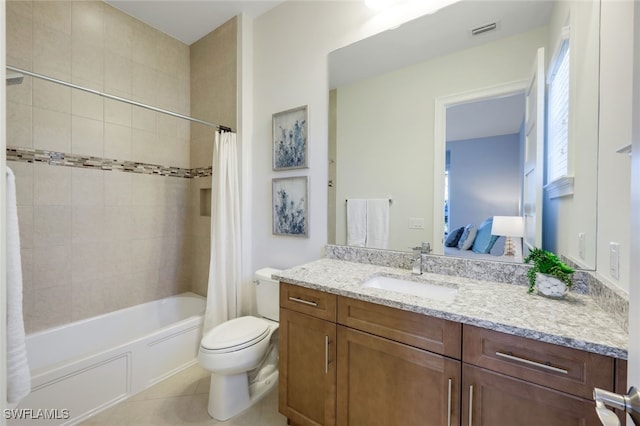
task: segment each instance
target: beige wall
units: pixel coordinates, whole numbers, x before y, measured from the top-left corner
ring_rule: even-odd
[[[190,46],[191,66],[191,116],[236,129],[237,53],[237,33],[238,29],[237,18],[233,18]],[[192,136],[191,159],[191,168],[211,166],[213,145],[213,129],[192,122],[191,127]]]
[[[24,276],[24,305],[27,332],[34,331],[180,292],[189,288],[188,268],[184,266],[189,179],[37,164],[8,162],[16,173]],[[9,1],[7,5],[7,63],[74,83],[185,114],[190,112],[190,76],[189,47],[101,2],[77,2]],[[186,121],[31,78],[25,77],[23,85],[7,87],[7,147],[33,148],[87,156],[190,168],[190,126]]]
[[[634,2],[622,1],[620,2],[602,2],[601,34],[600,101],[598,183],[598,231],[597,270],[600,276],[628,292],[636,283],[631,283],[630,270],[632,265],[631,246],[632,239],[631,226],[631,158],[626,154],[620,154],[615,151],[631,142],[632,118],[633,54],[634,8]],[[620,244],[620,270],[619,277],[615,278],[610,271],[609,245],[611,241]]]
[[[75,2],[11,1],[7,3],[7,63],[53,77],[185,114],[189,114],[189,47],[101,2]],[[69,153],[184,167],[189,167],[190,124],[183,120],[39,80],[25,78],[23,85],[10,87],[8,91],[8,146],[53,150]]]
[[[328,73],[328,55],[330,51],[399,24],[407,20],[408,16],[398,16],[382,22],[361,2],[346,1],[318,2],[287,1],[255,19],[253,29],[252,116],[253,122],[252,129],[251,182],[245,182],[244,188],[251,190],[252,270],[264,267],[285,268],[320,258],[327,240],[328,122],[329,94]],[[309,169],[276,172],[272,170],[272,144],[271,123],[273,113],[308,104]],[[277,236],[272,234],[272,202],[271,187],[273,178],[309,175],[309,238]]]
[[[238,25],[236,17],[221,26],[190,46],[191,58],[191,112],[194,117],[236,129],[237,57],[237,37]],[[212,187],[212,177],[193,178],[190,183],[190,197],[192,208],[189,214],[189,251],[187,267],[191,271],[192,291],[202,295],[207,295],[208,276],[210,253],[210,217],[201,214],[201,191]],[[191,123],[192,140],[191,147],[191,168],[212,167],[214,130],[196,123]]]

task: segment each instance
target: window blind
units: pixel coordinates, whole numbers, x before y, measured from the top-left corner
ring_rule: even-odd
[[[570,53],[569,40],[565,38],[554,61],[554,65],[549,80],[548,113],[548,135],[547,158],[547,182],[552,182],[568,174],[569,104],[569,83],[570,77],[569,72],[570,68],[569,61]]]

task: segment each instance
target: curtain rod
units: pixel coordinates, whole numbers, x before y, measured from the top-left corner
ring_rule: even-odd
[[[129,104],[161,113],[184,119],[218,129],[222,131],[234,131],[231,128],[202,120],[185,115],[152,106],[128,99],[78,85],[44,75],[8,65],[6,65],[6,69],[51,82],[80,90],[113,100],[124,102]]]

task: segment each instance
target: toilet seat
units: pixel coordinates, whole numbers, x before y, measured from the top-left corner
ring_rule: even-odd
[[[213,354],[220,353],[218,354],[233,352],[252,346],[264,339],[270,332],[270,326],[268,322],[259,318],[249,316],[245,316],[228,321],[215,327],[203,336],[201,343],[201,350]]]

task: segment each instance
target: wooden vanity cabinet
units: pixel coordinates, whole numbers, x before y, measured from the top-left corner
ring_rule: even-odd
[[[280,412],[286,416],[292,425],[385,426],[389,425],[540,426],[600,426],[592,396],[593,387],[624,393],[626,363],[609,357],[431,317],[381,305],[281,283],[280,338]]]
[[[419,424],[429,426],[460,425],[460,361],[444,355],[460,357],[461,325],[447,321],[370,303],[337,296],[281,282],[280,293],[280,365],[279,410],[294,425],[364,425],[368,426],[407,425]]]
[[[462,424],[475,426],[516,424],[523,426],[535,425],[556,426],[594,426],[601,425],[596,414],[592,394],[594,387],[610,390],[614,388],[615,366],[614,359],[605,356],[466,325],[463,327]]]
[[[511,377],[506,375],[463,363],[462,402],[462,425],[479,426],[500,426],[507,425],[530,426],[592,426],[601,425],[596,415],[594,402],[589,400]]]
[[[422,425],[444,426],[460,424],[460,384],[461,362],[441,354],[460,355],[460,324],[384,306],[342,297],[338,297],[337,405],[337,424],[353,426]]]
[[[339,296],[338,301],[337,322],[347,327],[383,337],[435,353],[457,359],[461,359],[461,342],[462,328],[461,324],[441,319],[368,302]]]
[[[279,411],[289,419],[290,424],[299,426],[308,425],[335,425],[336,401],[336,296],[330,294],[282,283],[280,287],[279,372]]]

